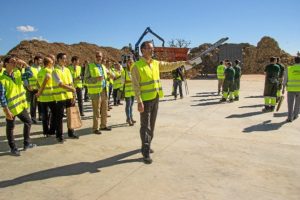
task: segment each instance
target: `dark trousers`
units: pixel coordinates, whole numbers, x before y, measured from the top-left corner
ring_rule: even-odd
[[[177,88],[179,88],[179,91],[180,97],[183,97],[182,86],[182,82],[183,81],[179,80],[175,79],[177,80],[173,80],[174,93],[174,97],[177,98]]]
[[[113,95],[114,105],[120,103],[120,96],[119,98],[120,94],[119,96],[120,88],[116,88],[118,89],[113,89]]]
[[[42,114],[42,118],[43,134],[46,135],[54,135],[55,133],[55,126],[56,128],[55,121],[56,121],[54,115],[55,117],[56,107],[56,102],[54,101],[50,102],[40,102]],[[49,112],[50,110],[50,114]]]
[[[110,103],[110,96],[112,95],[113,91],[113,85],[111,84],[109,84],[108,91],[108,106]]]
[[[144,112],[140,113],[140,119],[141,123],[140,134],[142,145],[142,153],[144,157],[150,156],[149,155],[149,154],[151,142],[154,136],[154,131],[157,114],[159,102],[159,98],[157,94],[157,97],[154,99],[149,101],[145,101],[143,102],[144,106]]]
[[[81,116],[83,113],[83,107],[82,92],[82,88],[76,88],[76,93],[78,101],[78,105]]]
[[[56,102],[56,107],[54,115],[52,115],[56,121],[55,125],[56,134],[56,138],[60,138],[63,139],[63,121],[64,109],[72,106],[71,100],[70,99],[66,99],[68,100],[60,101]],[[72,136],[74,133],[74,129],[68,129],[68,136]]]
[[[30,101],[30,114],[32,119],[36,119],[36,107],[38,107],[38,111],[40,117],[41,115],[41,107],[39,102],[37,102],[37,99],[35,95],[38,91],[39,90],[34,90],[32,91],[28,91],[28,93]]]
[[[134,96],[130,96],[132,97],[125,97],[126,105],[125,107],[126,117],[127,120],[132,120],[133,118],[132,109],[134,101]]]
[[[298,118],[300,105],[300,92],[288,92],[287,95],[288,111],[288,119],[292,121],[293,120],[297,118]]]
[[[32,122],[28,113],[26,109],[24,109],[20,114],[16,115],[24,124],[23,132],[24,140],[24,146],[29,144],[30,142],[30,131]],[[12,149],[16,148],[14,137],[14,133],[13,133],[15,125],[15,117],[11,120],[6,119],[6,134],[9,146]]]
[[[89,99],[88,95],[88,91],[87,86],[84,86],[84,99],[85,101]]]

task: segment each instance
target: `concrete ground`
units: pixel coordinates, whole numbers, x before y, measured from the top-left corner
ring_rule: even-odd
[[[101,135],[91,134],[92,116],[91,103],[85,103],[86,115],[83,119],[83,127],[76,132],[81,136],[79,140],[68,139],[64,144],[57,144],[54,137],[44,138],[41,134],[41,123],[32,126],[32,142],[39,145],[35,148],[22,153],[21,157],[14,157],[9,154],[5,133],[5,120],[2,112],[0,122],[0,199],[61,200],[91,200],[114,199],[131,200],[136,199],[151,200],[155,199],[170,200],[178,199],[201,200],[300,200],[300,119],[290,123],[284,123],[287,116],[287,106],[285,101],[280,112],[270,113],[262,113],[263,103],[262,95],[264,82],[264,76],[243,75],[241,85],[241,96],[240,101],[232,103],[219,103],[220,97],[215,94],[217,84],[217,80],[188,80],[190,95],[175,101],[170,97],[172,80],[163,80],[163,86],[166,97],[161,100],[154,138],[152,146],[154,150],[152,165],[144,165],[141,159],[139,131],[139,116],[135,103],[134,108],[134,116],[138,123],[133,127],[129,127],[125,122],[124,106],[114,107],[110,113],[109,124],[114,129],[110,132],[105,132]],[[18,121],[14,132],[20,148],[22,147],[22,126]]]

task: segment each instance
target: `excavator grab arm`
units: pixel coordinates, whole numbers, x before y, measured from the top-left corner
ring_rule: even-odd
[[[152,34],[160,40],[162,41],[162,47],[164,47],[164,43],[165,43],[164,39],[162,38],[150,29],[150,27],[147,27],[143,33],[140,37],[138,41],[136,42],[135,47],[135,53],[134,51],[136,59],[139,57],[139,45],[142,40],[146,34],[150,33]]]

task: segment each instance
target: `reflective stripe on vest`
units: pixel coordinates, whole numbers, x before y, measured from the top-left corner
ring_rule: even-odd
[[[38,70],[36,67],[31,66],[30,69],[32,73],[32,77],[28,79],[29,85],[33,90],[37,90],[38,89],[37,86],[37,76],[39,71]]]
[[[121,75],[122,71],[115,70],[115,78],[113,84],[113,89],[117,89],[122,87],[122,79]]]
[[[287,69],[288,76],[287,85],[287,91],[292,92],[300,92],[300,66],[298,63],[297,65],[289,66]]]
[[[97,79],[96,83],[87,83],[88,93],[89,94],[100,94],[102,91],[102,81],[98,81]],[[98,67],[95,63],[91,63],[88,65],[90,74],[92,78],[94,78],[102,76],[100,73],[100,71]]]
[[[50,102],[55,101],[53,94],[53,87],[52,74],[53,70],[48,68],[42,68],[39,72],[37,78],[38,83],[40,87],[41,87],[45,79],[47,74],[49,74],[51,75],[49,80],[48,80],[42,93],[38,98],[38,101],[41,102]]]
[[[53,79],[53,94],[55,101],[62,101],[68,99],[72,99],[73,97],[73,93],[68,91],[65,89],[61,87],[59,87],[57,83]],[[60,66],[56,66],[53,71],[53,73],[56,73],[63,84],[68,85],[72,85],[72,77],[69,69],[65,67],[63,68],[63,72]]]
[[[69,71],[70,70],[73,80],[75,89],[76,88],[81,88],[83,87],[82,80],[80,79],[81,80],[77,80],[77,78],[81,78],[81,70],[81,66],[76,66],[76,70],[75,71],[74,66],[68,66]]]
[[[135,95],[132,85],[131,76],[130,72],[126,69],[122,71],[122,76],[126,79],[125,82],[125,97],[130,97],[135,96]],[[126,77],[125,75],[126,73]]]
[[[28,105],[26,99],[25,90],[23,86],[23,82],[21,78],[20,74],[16,73],[14,77],[15,77],[15,81],[12,80],[9,76],[5,75],[5,74],[1,76],[1,80],[0,80],[2,84],[5,89],[5,96],[7,100],[7,105],[12,114],[15,116],[21,113],[23,110],[28,108]]]
[[[161,99],[163,96],[162,86],[161,86],[159,70],[159,62],[155,60],[152,60],[151,67],[142,59],[138,60],[140,61],[135,62],[135,66],[136,66],[139,72],[140,76],[140,83],[141,97],[143,101],[154,100],[158,94]]]
[[[225,77],[225,73],[224,75],[225,70],[225,66],[223,65],[219,65],[217,68],[217,75],[218,79],[224,79]]]

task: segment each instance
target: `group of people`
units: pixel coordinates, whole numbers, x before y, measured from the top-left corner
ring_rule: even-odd
[[[288,117],[285,122],[291,122],[298,118],[300,105],[300,57],[296,56],[294,59],[294,65],[286,67],[282,64],[279,57],[271,57],[269,61],[270,63],[265,66],[264,70],[265,74],[264,97],[264,107],[261,112],[274,112],[276,105],[281,102],[286,89],[287,91]],[[222,91],[222,97],[221,102],[226,102],[229,98],[229,102],[238,101],[239,97],[240,84],[241,72],[240,61],[236,59],[233,66],[229,60],[225,60],[220,62],[220,64],[217,68],[218,88],[218,96]]]
[[[285,90],[287,90],[288,118],[287,116],[286,122],[291,122],[298,118],[299,114],[300,104],[300,57],[296,56],[294,59],[294,64],[290,66],[286,67],[280,62],[280,58],[276,57],[271,57],[270,62],[265,68],[265,77],[264,98],[265,106],[262,111],[265,112],[273,112],[277,103],[280,103],[281,96],[285,94]]]
[[[229,102],[238,101],[239,99],[240,82],[241,74],[240,60],[235,60],[234,65],[227,59],[225,60],[220,62],[219,66],[217,66],[218,89],[218,94],[219,96],[222,92],[222,97],[220,101],[221,102],[225,102],[229,99]]]
[[[159,100],[163,95],[160,79],[160,72],[171,71],[187,63],[186,61],[174,62],[167,62],[157,61],[152,59],[154,48],[151,41],[142,42],[141,48],[142,56],[138,61],[134,62],[132,58],[127,59],[123,66],[119,63],[115,62],[104,57],[101,51],[95,52],[95,60],[92,62],[84,62],[84,77],[82,72],[83,68],[79,64],[79,57],[73,56],[69,66],[66,53],[60,53],[56,55],[48,55],[45,57],[36,56],[31,66],[24,61],[14,56],[9,55],[4,58],[0,72],[0,99],[6,118],[6,133],[11,153],[16,156],[20,156],[20,152],[15,143],[13,131],[14,129],[15,118],[18,117],[24,124],[24,151],[37,145],[30,143],[30,132],[32,123],[36,123],[36,107],[39,107],[40,115],[42,121],[43,133],[46,136],[55,135],[58,143],[64,143],[63,124],[63,120],[65,109],[74,106],[77,97],[80,115],[84,117],[84,112],[82,104],[82,89],[85,85],[93,110],[93,122],[92,129],[94,134],[101,134],[101,131],[111,131],[111,127],[107,125],[108,110],[112,109],[109,99],[111,94],[113,94],[113,106],[123,105],[120,101],[123,95],[126,103],[125,110],[127,123],[132,127],[136,122],[133,118],[133,104],[136,99],[141,121],[140,135],[141,139],[141,151],[144,162],[148,164],[153,163],[150,154],[154,152],[150,147],[153,138]],[[72,139],[78,139],[79,137],[73,129],[68,128],[68,137]],[[28,103],[26,95],[29,97],[30,109],[30,116],[27,111]]]

